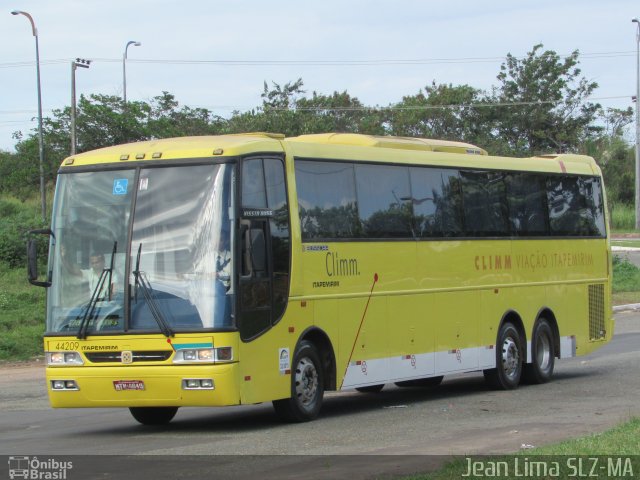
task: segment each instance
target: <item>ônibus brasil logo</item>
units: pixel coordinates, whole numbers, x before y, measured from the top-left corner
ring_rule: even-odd
[[[8,462],[9,476],[10,480],[17,479],[50,480],[67,480],[67,471],[73,468],[72,461],[60,461],[52,458],[48,458],[43,460],[37,457],[21,456],[9,456]]]

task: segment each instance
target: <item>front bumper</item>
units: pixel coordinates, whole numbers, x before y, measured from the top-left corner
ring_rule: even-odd
[[[46,372],[47,388],[51,405],[55,408],[86,407],[133,407],[156,406],[221,406],[236,405],[240,403],[240,391],[238,379],[238,363],[220,365],[168,365],[146,366],[109,366],[47,367]],[[183,381],[187,379],[213,379],[214,389],[183,389]],[[140,381],[144,383],[144,390],[117,390],[113,382]],[[51,380],[75,380],[78,390],[53,390]]]

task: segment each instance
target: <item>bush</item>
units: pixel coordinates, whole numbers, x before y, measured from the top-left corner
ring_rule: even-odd
[[[17,267],[26,266],[26,235],[29,230],[43,228],[42,221],[39,214],[38,208],[29,203],[25,203],[13,198],[8,197],[4,197],[0,199],[0,261],[12,267]]]
[[[11,269],[5,264],[0,262],[0,361],[11,360],[29,359],[36,355],[42,355],[43,347],[42,336],[44,332],[45,298],[46,290],[32,286],[27,282],[26,268]]]

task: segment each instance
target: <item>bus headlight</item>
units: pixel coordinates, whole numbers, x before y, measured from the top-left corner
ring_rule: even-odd
[[[63,352],[45,352],[46,362],[48,366],[70,366],[83,365],[83,361],[79,353],[74,351],[65,351]]]
[[[233,361],[232,347],[220,347],[218,348],[190,349],[181,349],[176,351],[173,362],[176,363],[208,363],[229,362]]]
[[[50,384],[52,390],[60,390],[75,391],[80,390],[75,380],[51,380]]]
[[[187,390],[214,390],[215,388],[213,379],[182,379],[182,389]]]

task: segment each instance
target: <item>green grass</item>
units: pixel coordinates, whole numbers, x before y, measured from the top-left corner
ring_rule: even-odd
[[[598,456],[637,456],[629,459],[634,474],[627,478],[636,478],[640,469],[640,442],[640,418],[635,418],[631,420],[605,432],[529,450],[521,451],[514,455],[525,457],[531,461],[537,461],[535,457],[544,456],[541,460],[549,464],[553,461],[559,462],[562,467],[566,467],[568,459],[572,457],[583,457],[586,471],[584,476],[588,476],[589,468],[592,464],[588,459]],[[463,476],[467,471],[467,462],[466,457],[455,460],[436,472],[408,477],[403,480],[443,480],[469,478]],[[513,466],[514,456],[475,457],[471,456],[472,460],[489,461],[504,461]],[[561,479],[574,478],[577,475],[569,476],[572,472],[569,468],[561,468],[560,475],[552,477]],[[510,478],[516,478],[512,469],[509,476],[500,476],[501,479]],[[600,472],[599,478],[609,478],[604,472]],[[602,465],[606,465],[606,460],[601,459]],[[622,465],[626,465],[623,460]],[[572,465],[576,465],[575,461]]]
[[[636,292],[640,291],[640,269],[624,258],[614,254],[613,261],[613,293],[628,292]]]
[[[623,305],[640,303],[640,291],[632,291],[630,292],[614,292],[612,296],[612,303],[614,306],[619,305]]]
[[[540,455],[640,455],[640,418],[635,418],[630,421],[622,424],[612,429],[599,434],[594,434],[560,443],[535,449],[535,454]]]
[[[5,265],[0,263],[0,360],[22,360],[43,354],[42,337],[44,329],[45,289],[31,286],[26,279],[26,269],[12,269]]]
[[[634,206],[621,204],[617,204],[612,207],[610,220],[611,222],[612,229],[617,230],[622,230],[630,232],[635,231],[635,217]]]

